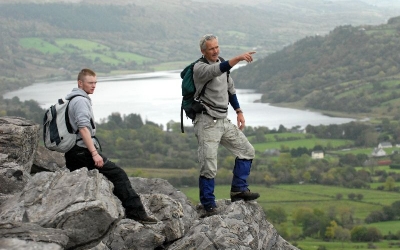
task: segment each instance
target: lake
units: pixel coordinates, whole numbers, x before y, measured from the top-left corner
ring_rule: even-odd
[[[118,112],[122,115],[127,115],[132,113],[141,115],[143,121],[151,121],[158,124],[162,124],[166,129],[166,124],[170,121],[180,122],[181,87],[180,70],[178,71],[167,71],[107,77],[98,77],[98,82],[95,92],[91,95],[96,122],[106,119],[112,112]],[[255,93],[254,90],[242,89],[237,89],[237,95],[246,120],[246,125],[254,127],[265,126],[271,129],[275,128],[277,129],[281,124],[287,128],[291,128],[295,126],[319,125],[340,124],[347,123],[354,120],[349,118],[331,117],[320,114],[322,113],[287,108],[275,107],[268,104],[254,102],[260,99],[261,94]],[[19,90],[7,93],[2,97],[10,99],[16,95],[22,101],[28,100],[32,99],[38,101],[42,108],[47,108],[56,102],[57,99],[65,97],[77,84],[76,80],[70,81],[44,82],[35,84]],[[230,106],[228,116],[232,121],[236,121],[236,114]],[[184,125],[191,125],[191,120],[184,117]]]

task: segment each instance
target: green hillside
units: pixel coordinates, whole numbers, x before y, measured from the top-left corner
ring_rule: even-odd
[[[255,88],[263,93],[262,101],[276,104],[282,103],[301,108],[308,108],[320,110],[343,112],[357,114],[363,113],[371,116],[398,117],[400,109],[400,58],[398,52],[400,48],[400,17],[389,19],[387,24],[375,26],[344,26],[338,27],[325,36],[313,36],[304,38],[280,51],[270,55],[232,73],[238,86],[244,88]]]
[[[358,1],[354,2],[309,0],[255,1],[247,2],[235,0],[209,4],[209,1],[188,1],[172,0],[164,1],[118,0],[113,2],[96,0],[77,1],[31,0],[18,1],[0,0],[0,68],[0,93],[28,85],[40,79],[71,79],[82,67],[90,67],[102,74],[117,74],[182,68],[200,54],[197,42],[200,36],[207,33],[213,33],[219,36],[224,57],[228,58],[243,51],[256,49],[258,60],[304,37],[317,34],[326,34],[336,26],[346,24],[377,24],[385,22],[388,18],[400,13],[400,7],[378,7]]]

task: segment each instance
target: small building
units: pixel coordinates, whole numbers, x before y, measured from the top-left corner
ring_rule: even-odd
[[[293,133],[304,134],[308,133],[306,131],[306,128],[302,128],[297,126],[297,127],[292,128],[290,132]]]
[[[312,151],[311,156],[312,159],[323,159],[324,157],[324,152],[322,151]]]
[[[382,142],[378,144],[378,148],[391,148],[394,146],[389,142]]]
[[[280,151],[277,149],[266,149],[263,153],[263,155],[268,156],[278,156],[280,155]]]
[[[386,152],[381,148],[374,148],[374,149],[371,154],[372,157],[379,157],[386,156]]]

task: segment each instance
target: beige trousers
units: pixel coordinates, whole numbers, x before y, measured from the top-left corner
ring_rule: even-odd
[[[252,160],[255,156],[255,150],[241,130],[238,129],[236,125],[232,124],[230,120],[226,118],[216,119],[215,120],[207,114],[197,114],[194,123],[194,130],[198,143],[198,157],[200,168],[200,176],[203,176],[207,178],[215,178],[217,171],[217,160],[218,148],[220,144],[222,145],[240,159]]]

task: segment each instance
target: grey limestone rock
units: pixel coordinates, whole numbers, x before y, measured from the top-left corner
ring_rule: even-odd
[[[59,152],[49,150],[43,146],[39,145],[36,151],[36,152],[33,164],[31,170],[31,174],[34,174],[38,172],[47,171],[54,172],[65,168],[65,161],[64,154]]]
[[[48,172],[37,173],[26,186],[22,192],[11,199],[7,200],[0,208],[0,217],[2,221],[13,222],[28,222],[37,224],[43,227],[50,228],[61,229],[65,231],[69,238],[67,248],[73,248],[95,245],[99,243],[116,222],[122,218],[124,212],[120,201],[113,195],[112,190],[113,186],[107,179],[96,170],[89,171],[85,168],[73,172],[65,171],[58,171],[54,173]]]
[[[193,204],[189,200],[185,195],[173,186],[167,181],[163,179],[157,178],[151,178],[129,177],[130,180],[133,187],[138,193],[145,194],[164,194],[175,200],[181,204],[183,211],[183,215],[182,219],[184,224],[185,230],[186,232],[192,225],[193,221],[197,219],[198,215]]]
[[[65,249],[61,246],[57,244],[53,243],[37,242],[38,241],[23,240],[16,238],[0,238],[0,249],[3,250],[61,250]]]
[[[182,239],[178,240],[167,249],[173,250],[204,249],[246,249],[250,250],[261,249],[273,249],[277,242],[279,235],[272,225],[266,220],[265,215],[261,207],[255,202],[248,202],[240,201],[232,203],[230,200],[218,200],[217,204],[219,212],[217,215],[206,217],[197,221]]]
[[[0,249],[35,249],[32,247],[37,247],[36,249],[63,249],[67,244],[69,239],[63,230],[57,229],[48,228],[44,228],[36,224],[32,223],[0,223],[0,236],[3,237],[0,241]]]
[[[16,193],[22,190],[30,177],[29,173],[31,168],[38,143],[38,137],[39,125],[25,119],[17,117],[0,117],[0,203],[8,197],[8,195]]]
[[[85,168],[71,172],[64,167],[65,163],[62,154],[51,152],[42,147],[38,149],[38,126],[21,118],[3,116],[0,120],[0,249],[32,250],[37,249],[51,250],[68,249],[114,250],[127,249],[164,249],[168,250],[193,249],[233,249],[296,250],[296,248],[279,236],[273,225],[268,222],[262,208],[256,201],[250,202],[237,201],[233,203],[229,200],[218,200],[219,214],[203,218],[204,210],[199,206],[194,206],[185,195],[165,180],[157,178],[150,179],[129,177],[133,187],[140,196],[148,214],[158,219],[158,224],[142,224],[136,221],[124,218],[124,210],[119,200],[113,193],[113,184],[96,170],[89,171]]]

